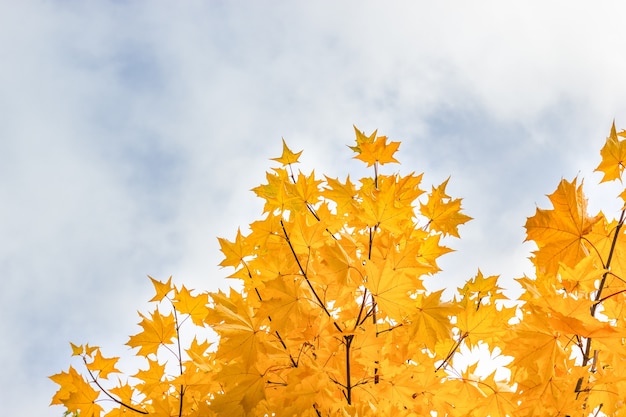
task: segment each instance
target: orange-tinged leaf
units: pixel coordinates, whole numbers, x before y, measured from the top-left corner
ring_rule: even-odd
[[[315,219],[306,212],[298,212],[293,214],[293,218],[288,222],[283,223],[286,230],[289,241],[295,251],[303,256],[307,256],[312,249],[317,249],[323,246],[325,241],[330,237],[323,222]]]
[[[298,162],[299,157],[302,153],[302,151],[295,153],[290,150],[287,145],[283,137],[282,142],[283,148],[282,155],[277,158],[271,158],[271,159],[280,163],[285,166]]]
[[[534,252],[534,262],[536,266],[547,273],[556,273],[560,262],[571,267],[588,254],[588,249],[584,247],[583,242],[586,235],[590,233],[594,224],[601,219],[600,215],[591,218],[587,213],[587,203],[582,190],[582,185],[578,186],[575,178],[571,183],[563,179],[554,193],[548,196],[554,208],[551,211],[537,208],[536,214],[528,219],[525,226],[527,233],[526,241],[533,241],[538,245],[538,250]]]
[[[626,161],[626,142],[617,136],[624,136],[624,131],[618,135],[615,128],[615,124],[613,121],[610,134],[607,138],[605,144],[600,152],[602,159],[595,171],[603,172],[603,177],[601,182],[611,181],[617,179],[622,180],[622,175]]]
[[[485,277],[479,268],[476,276],[474,277],[466,283],[462,290],[462,293],[470,293],[476,295],[479,299],[481,294],[482,295],[488,294],[493,292],[494,293],[500,290],[500,288],[497,284],[498,277],[497,275]]]

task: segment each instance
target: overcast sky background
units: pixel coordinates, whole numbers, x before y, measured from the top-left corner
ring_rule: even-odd
[[[123,345],[138,328],[136,310],[147,311],[152,289],[147,274],[201,290],[226,287],[216,237],[233,238],[237,230],[261,216],[262,202],[249,190],[262,182],[271,157],[280,156],[282,136],[294,151],[303,150],[301,169],[335,177],[358,177],[367,173],[346,146],[354,141],[353,123],[368,134],[375,129],[402,144],[397,157],[403,165],[384,167],[384,172],[424,172],[424,188],[451,177],[448,193],[464,199],[465,212],[476,219],[460,229],[463,240],[447,242],[458,251],[439,262],[444,271],[430,284],[435,288],[459,286],[479,268],[486,274],[501,274],[505,283],[531,271],[527,258],[533,246],[523,243],[525,219],[549,204],[545,195],[553,191],[561,178],[584,177],[592,208],[616,216],[615,188],[596,186],[601,176],[592,173],[614,117],[618,128],[626,127],[626,43],[623,26],[626,3],[619,1],[464,2],[390,1],[295,2],[157,1],[5,1],[0,1],[0,370],[0,410],[2,415],[61,416],[62,407],[47,408],[57,386],[46,377],[66,369],[70,362],[69,341],[102,346],[105,354],[130,354]]]

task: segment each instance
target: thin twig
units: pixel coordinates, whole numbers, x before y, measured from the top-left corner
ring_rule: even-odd
[[[118,404],[132,411],[142,414],[146,415],[149,413],[144,410],[140,410],[116,398],[105,389],[97,380],[97,379],[89,368],[86,359],[83,355],[83,360],[85,364],[87,370],[92,380],[103,393],[113,401]]]
[[[283,220],[281,218],[280,222],[286,241],[298,266],[298,267],[308,286],[315,298],[318,304],[326,314],[328,317],[332,318],[331,314],[317,293],[312,284],[296,253],[292,243],[286,230]],[[339,325],[334,321],[333,322],[334,326],[339,332],[343,333],[343,331]]]
[[[178,319],[177,311],[172,301],[172,307],[174,316],[177,344],[178,352],[179,370],[182,377],[183,373],[182,352],[180,340],[180,327]],[[179,417],[182,417],[183,407],[183,403],[185,391],[183,383],[180,386]]]

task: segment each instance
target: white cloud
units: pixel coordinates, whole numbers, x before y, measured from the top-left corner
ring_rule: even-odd
[[[353,140],[352,124],[404,141],[399,156],[402,171],[425,171],[425,186],[442,181],[451,173],[450,192],[464,198],[464,207],[475,220],[460,230],[465,239],[451,243],[458,251],[441,262],[446,271],[435,285],[457,286],[480,267],[484,272],[513,278],[527,269],[528,245],[522,245],[524,221],[564,177],[589,173],[597,163],[599,149],[613,119],[626,115],[624,41],[619,31],[624,8],[620,2],[504,4],[500,2],[395,2],[384,7],[374,2],[244,4],[191,2],[174,7],[165,1],[147,4],[54,2],[0,4],[0,202],[0,265],[3,271],[2,318],[2,363],[0,390],[7,394],[6,414],[59,415],[59,410],[45,408],[55,388],[44,377],[65,368],[69,358],[68,339],[121,349],[150,290],[145,274],[174,278],[200,289],[224,285],[215,236],[229,237],[260,215],[261,204],[249,190],[263,180],[270,158],[279,154],[281,136],[294,149],[304,149],[302,168],[335,177],[364,172],[345,146]],[[606,202],[615,193],[593,190],[594,196]]]

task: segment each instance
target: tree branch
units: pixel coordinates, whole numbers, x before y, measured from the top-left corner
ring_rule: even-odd
[[[328,317],[332,318],[332,316],[319,296],[313,286],[295,251],[285,227],[282,219],[281,218],[280,223],[284,236],[289,247],[301,273],[305,280],[308,286],[315,298],[318,304],[326,314]],[[339,325],[333,320],[333,324],[339,332],[343,333],[343,331]]]

